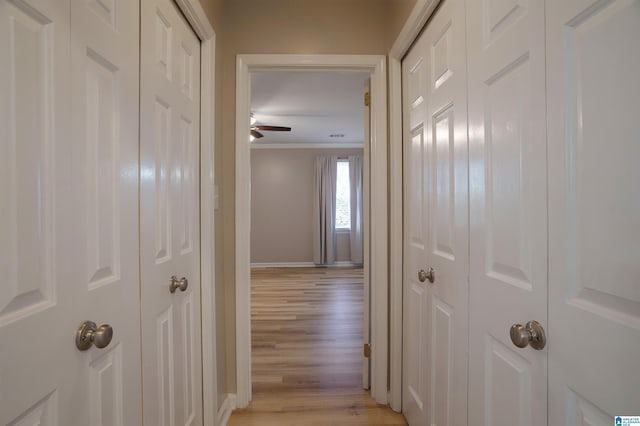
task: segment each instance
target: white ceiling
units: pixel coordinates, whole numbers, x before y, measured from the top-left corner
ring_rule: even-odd
[[[254,140],[253,145],[284,144],[362,144],[364,137],[363,115],[364,113],[363,98],[365,80],[369,77],[369,73],[334,71],[274,71],[251,72],[251,109],[258,124],[292,127],[292,132],[261,131],[265,137]],[[336,134],[344,137],[329,137]]]

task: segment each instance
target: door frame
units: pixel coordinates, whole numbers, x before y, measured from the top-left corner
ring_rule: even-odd
[[[216,34],[209,19],[198,0],[173,0],[189,23],[200,41],[201,57],[201,73],[200,148],[200,223],[201,245],[200,261],[201,275],[201,310],[202,354],[203,423],[209,425],[217,425],[217,401],[218,397],[217,382],[216,339],[215,260],[215,248],[214,205],[215,200],[214,179],[215,115],[215,68]]]
[[[262,70],[316,70],[331,71],[352,70],[369,72],[371,76],[371,117],[370,162],[371,166],[370,199],[370,232],[371,340],[371,395],[378,403],[386,404],[388,400],[387,378],[388,368],[388,289],[387,160],[388,137],[387,132],[387,88],[386,59],[384,55],[306,55],[284,54],[245,54],[236,56],[236,141],[235,203],[236,352],[237,408],[248,406],[252,394],[251,371],[250,244],[250,213],[251,209],[249,120],[250,110],[250,72]]]
[[[402,387],[403,285],[403,131],[402,108],[402,77],[401,62],[407,52],[431,17],[441,0],[417,0],[416,3],[394,43],[389,53],[389,132],[392,143],[389,148],[390,192],[389,206],[390,224],[389,244],[390,250],[389,266],[390,288],[390,344],[389,359],[390,369],[389,404],[394,411],[400,412],[402,408]]]

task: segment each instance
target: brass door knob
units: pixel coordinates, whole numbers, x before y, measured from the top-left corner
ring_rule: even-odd
[[[427,279],[430,283],[434,283],[435,279],[434,269],[430,266],[426,271],[422,268],[418,273],[418,278],[420,282],[425,282]]]
[[[91,321],[84,321],[77,330],[75,340],[77,348],[81,351],[86,351],[93,345],[98,348],[104,348],[110,344],[113,336],[113,330],[111,326],[105,323],[98,328],[95,323]]]
[[[510,327],[510,336],[514,345],[520,348],[524,348],[529,345],[534,349],[541,350],[546,346],[546,337],[543,326],[539,322],[535,321],[530,321],[524,326],[521,324],[515,324]]]
[[[183,292],[188,288],[188,281],[186,277],[183,277],[179,279],[175,276],[175,275],[171,277],[170,282],[170,292],[174,294],[176,290],[179,289]]]

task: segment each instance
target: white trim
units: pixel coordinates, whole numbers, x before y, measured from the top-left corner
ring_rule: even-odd
[[[401,71],[400,61],[389,60],[390,102],[390,207],[390,338],[390,406],[395,411],[400,412],[402,407],[402,371],[403,295],[403,205],[402,132]]]
[[[250,147],[252,150],[257,149],[358,149],[362,149],[365,145],[362,143],[346,143],[342,144],[330,143],[282,143],[262,144],[262,145],[253,143]]]
[[[395,41],[389,53],[389,57],[394,59],[400,61],[409,49],[431,16],[441,0],[417,0],[401,31]]]
[[[211,39],[215,40],[215,33],[213,28],[201,5],[200,0],[174,0],[184,15],[198,37],[202,41],[211,40]]]
[[[388,311],[387,178],[387,89],[386,58],[380,55],[238,55],[236,66],[236,191],[235,203],[236,221],[236,271],[236,342],[237,406],[246,407],[251,399],[250,283],[250,238],[249,234],[250,216],[250,145],[249,141],[250,85],[250,72],[264,69],[329,70],[357,70],[370,72],[372,85],[370,163],[372,167],[370,208],[371,212],[371,243],[370,266],[372,335],[371,380],[371,395],[378,403],[387,404],[388,342]]]
[[[258,262],[256,263],[251,263],[250,267],[253,268],[302,268],[315,267],[316,265],[312,262],[271,262],[273,263],[267,262]]]
[[[198,0],[174,0],[201,41],[201,104],[200,149],[201,153],[200,176],[201,252],[201,315],[202,351],[203,424],[216,425],[217,385],[217,370],[216,327],[215,314],[216,310],[215,283],[215,241],[214,212],[215,202],[214,179],[215,123],[215,69],[216,35]]]
[[[216,425],[221,426],[226,426],[229,419],[233,411],[236,407],[236,394],[227,394],[227,395],[220,408],[217,413],[217,420]]]
[[[215,131],[215,60],[216,38],[214,33],[211,38],[202,42],[201,50],[201,177],[201,295],[203,386],[203,424],[212,424],[216,409],[218,388],[217,379],[216,319],[215,244],[215,226],[214,221],[215,199],[214,171]]]
[[[236,406],[243,408],[247,406],[251,399],[251,341],[250,326],[251,322],[250,301],[250,208],[250,144],[248,136],[250,132],[250,80],[249,67],[243,56],[239,54],[236,65],[236,144],[235,199],[235,273],[236,283],[235,287],[236,313]],[[246,116],[246,121],[240,118]]]
[[[362,266],[362,264],[357,264],[351,261],[337,261],[333,264],[329,265],[318,265],[318,267],[347,267]]]
[[[435,10],[441,0],[417,0],[415,5],[410,15],[393,45],[389,54],[389,60],[390,156],[390,273],[390,376],[390,384],[389,401],[391,408],[395,411],[400,412],[402,408],[402,338],[403,326],[402,322],[403,282],[403,200],[402,196],[403,186],[402,139],[403,126],[402,121],[402,82],[401,61]]]

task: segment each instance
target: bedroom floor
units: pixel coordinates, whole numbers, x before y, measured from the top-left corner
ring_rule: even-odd
[[[235,410],[227,424],[234,426],[341,425],[406,425],[403,416],[392,411],[389,407],[377,404],[362,387],[362,366],[363,268],[338,267],[334,268],[261,268],[252,270],[252,373],[253,395],[249,408]]]

